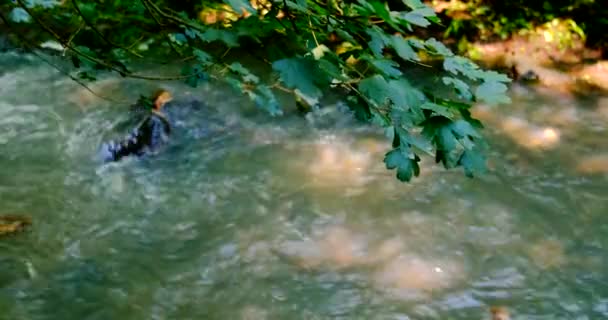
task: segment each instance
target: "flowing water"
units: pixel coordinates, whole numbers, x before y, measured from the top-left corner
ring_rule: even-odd
[[[491,144],[489,173],[474,179],[465,178],[461,170],[445,171],[426,160],[421,177],[409,184],[400,183],[383,167],[382,158],[388,144],[381,134],[352,121],[330,106],[306,118],[295,115],[272,118],[258,112],[248,103],[224,87],[205,85],[195,90],[176,83],[166,84],[178,99],[199,99],[206,104],[201,108],[184,111],[177,121],[174,144],[154,157],[103,165],[94,158],[101,142],[127,133],[120,124],[128,118],[127,105],[96,99],[81,87],[31,57],[2,54],[0,62],[0,214],[23,214],[33,218],[33,226],[27,232],[0,238],[0,319],[395,319],[488,319],[490,306],[505,306],[515,319],[608,319],[608,207],[607,142],[608,98],[560,96],[515,86],[512,90],[513,105],[478,112],[490,129],[484,131]],[[152,88],[151,84],[112,78],[93,85],[100,93],[132,101]]]

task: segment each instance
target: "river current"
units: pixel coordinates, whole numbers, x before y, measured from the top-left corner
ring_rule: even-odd
[[[599,94],[580,97],[515,85],[509,90],[513,104],[491,108],[477,106],[476,113],[488,125],[484,133],[490,144],[488,173],[471,180],[459,169],[447,171],[424,158],[421,177],[408,184],[398,182],[381,161],[389,145],[382,134],[347,117],[338,102],[305,117],[292,113],[274,118],[257,111],[248,101],[223,86],[209,84],[193,89],[178,83],[163,83],[177,98],[202,100],[204,107],[180,116],[175,145],[155,157],[103,165],[94,157],[102,141],[126,134],[121,124],[128,120],[128,104],[100,100],[67,78],[32,57],[0,54],[0,213],[29,215],[34,223],[28,231],[0,239],[0,319],[223,319],[261,320],[266,319],[488,319],[490,306],[505,306],[514,319],[608,319],[608,98]],[[132,101],[162,84],[110,78],[92,84],[93,90],[118,100]]]

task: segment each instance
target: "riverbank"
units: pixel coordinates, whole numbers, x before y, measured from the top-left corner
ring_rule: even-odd
[[[541,91],[545,89],[558,92],[566,96],[573,95],[579,96],[594,95],[608,92],[608,53],[605,36],[597,36],[596,30],[590,30],[590,26],[599,23],[593,13],[601,15],[593,10],[594,4],[586,4],[589,8],[583,7],[571,8],[572,12],[562,12],[558,4],[544,8],[536,8],[535,4],[527,4],[520,9],[526,11],[519,13],[513,12],[515,4],[494,4],[481,1],[477,6],[471,1],[432,1],[428,3],[442,19],[443,27],[434,31],[436,36],[458,53],[465,55],[486,67],[507,73],[512,78],[524,83],[537,85]],[[589,10],[589,16],[581,15],[585,10]],[[587,25],[586,31],[581,27]]]

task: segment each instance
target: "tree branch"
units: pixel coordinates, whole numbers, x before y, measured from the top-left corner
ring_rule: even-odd
[[[101,95],[97,93],[88,86],[81,80],[75,77],[35,51],[35,48],[28,44],[28,41],[24,39],[16,32],[15,32],[7,18],[0,12],[0,18],[4,23],[5,26],[11,30],[13,30],[13,32],[23,45],[27,48],[37,57],[44,62],[72,80],[81,86],[86,90],[95,96],[101,99],[116,103],[126,103],[126,101],[120,101],[107,97]]]
[[[153,19],[158,25],[158,26],[162,28],[164,25],[164,24],[160,22],[156,16],[152,11],[152,10],[147,2],[148,1],[142,0],[139,1],[146,7],[146,9]]]
[[[287,2],[287,0],[283,0],[285,12],[286,17],[287,16],[291,23],[295,33],[298,33],[298,29],[292,16],[291,16]]]
[[[57,40],[65,47],[69,49],[78,55],[90,61],[105,67],[110,70],[117,72],[123,76],[128,77],[146,80],[183,80],[198,75],[194,74],[175,76],[169,76],[165,77],[159,76],[152,76],[137,74],[124,70],[105,61],[87,54],[77,49],[65,40],[36,16],[24,3],[23,0],[16,0],[20,5],[32,18],[36,23]]]
[[[197,30],[200,31],[205,31],[205,29],[200,26],[181,18],[167,13],[158,7],[155,3],[150,0],[142,0],[140,1],[145,2],[152,8],[162,17],[169,20],[179,24],[182,24]]]
[[[140,54],[128,48],[115,43],[104,36],[102,32],[95,27],[86,17],[82,12],[79,7],[76,1],[77,0],[72,0],[73,5],[78,14],[80,15],[86,25],[90,28],[102,39],[109,44],[113,46],[124,50],[139,58],[143,58],[144,57]]]

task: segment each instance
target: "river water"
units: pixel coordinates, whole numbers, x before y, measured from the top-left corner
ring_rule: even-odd
[[[306,118],[294,115],[272,118],[261,113],[237,95],[223,87],[207,85],[192,89],[177,83],[165,83],[178,99],[201,99],[205,107],[189,111],[179,119],[176,144],[153,158],[102,165],[94,157],[101,142],[127,133],[120,124],[128,118],[127,105],[96,99],[75,83],[30,56],[0,55],[0,214],[24,214],[34,219],[30,231],[0,239],[0,319],[395,319],[488,319],[490,306],[505,306],[515,319],[608,319],[608,177],[606,173],[608,98],[599,95],[576,97],[514,86],[511,91],[513,104],[490,110],[481,106],[477,112],[488,124],[490,172],[470,180],[459,170],[445,171],[426,160],[421,177],[408,184],[399,183],[381,161],[388,145],[382,135],[340,114],[342,108],[329,106]],[[131,101],[159,85],[111,78],[92,85],[102,94]]]

